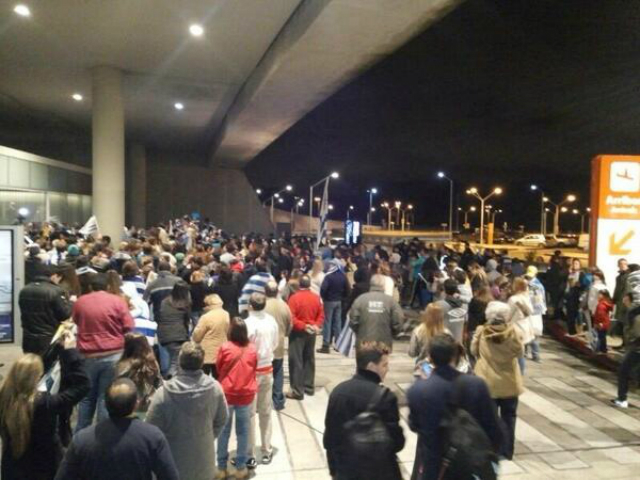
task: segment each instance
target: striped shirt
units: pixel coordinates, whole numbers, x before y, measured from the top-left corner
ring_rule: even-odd
[[[265,286],[270,281],[275,281],[272,275],[266,272],[259,272],[251,276],[242,289],[238,304],[240,313],[248,311],[249,305],[249,300],[252,293],[260,293],[265,294]]]

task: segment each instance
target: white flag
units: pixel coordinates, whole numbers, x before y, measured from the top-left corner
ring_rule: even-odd
[[[326,221],[329,209],[328,206],[328,196],[329,176],[325,181],[324,189],[319,216],[319,224],[317,238],[316,247],[316,251],[319,251],[321,242],[325,234],[326,225]]]
[[[91,216],[85,224],[79,231],[82,235],[87,236],[91,235],[95,237],[99,232],[99,227],[97,219],[95,216]]]

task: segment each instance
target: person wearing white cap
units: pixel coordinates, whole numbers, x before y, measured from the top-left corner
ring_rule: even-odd
[[[536,337],[541,336],[543,332],[543,315],[547,313],[546,296],[545,288],[542,283],[537,277],[538,270],[535,266],[531,265],[527,269],[525,275],[529,288],[529,295],[533,310],[530,319]],[[531,350],[532,360],[536,362],[540,362],[540,349],[537,337],[527,346],[526,350]]]
[[[475,374],[486,381],[491,396],[506,427],[507,437],[502,446],[502,454],[506,459],[512,460],[514,452],[516,416],[518,401],[518,396],[524,392],[522,374],[518,364],[518,359],[524,355],[524,345],[520,331],[510,319],[512,315],[512,307],[502,302],[494,301],[489,303],[486,309],[486,315],[487,323],[477,328],[470,347],[471,353],[478,359],[474,369]]]

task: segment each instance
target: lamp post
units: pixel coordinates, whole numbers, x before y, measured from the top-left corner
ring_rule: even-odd
[[[465,226],[468,225],[468,217],[469,213],[476,212],[476,210],[477,210],[475,206],[471,206],[468,210],[464,210],[461,208],[458,210],[464,212],[464,224]]]
[[[579,215],[581,220],[580,227],[580,234],[585,233],[584,225],[585,223],[585,217],[589,215],[590,211],[589,207],[585,212],[581,212],[577,209],[573,209],[572,212],[575,215]]]
[[[275,193],[268,199],[263,203],[263,205],[271,201],[270,208],[270,220],[273,225],[274,219],[274,205],[277,198],[280,204],[284,201],[280,198],[280,194],[286,191],[290,192],[294,188],[290,185],[286,185],[286,187]],[[260,194],[262,190],[258,189],[256,193]]]
[[[541,196],[541,214],[540,212],[541,220],[541,234],[545,235],[546,231],[546,223],[545,206],[544,208],[545,201],[545,197],[544,193],[541,188],[534,184],[533,183],[530,187],[532,191],[538,191],[539,189]]]
[[[452,179],[447,176],[441,171],[437,174],[440,179],[444,178],[449,181],[450,185],[450,191],[449,214],[449,234],[450,238],[453,238],[453,198],[454,184]]]
[[[291,209],[291,221],[290,219],[292,233],[295,225],[294,220],[294,209],[296,217],[299,213],[299,207],[303,206],[305,201],[302,197],[296,196],[294,196],[294,204]]]
[[[387,230],[391,230],[391,210],[390,206],[388,202],[383,202],[380,207],[387,210],[387,218],[388,216],[387,225]]]
[[[412,212],[414,208],[412,204],[410,204],[404,209],[400,209],[399,207],[399,210],[402,214],[401,227],[403,232],[405,230],[407,213]]]
[[[347,210],[347,220],[351,219],[350,218],[351,213],[354,209],[354,206],[352,205],[350,205]]]
[[[468,194],[474,196],[480,201],[480,245],[484,244],[483,243],[484,237],[484,223],[485,201],[493,196],[502,194],[503,190],[499,187],[494,188],[494,190],[486,196],[484,197],[481,196],[476,188],[472,187],[465,192]]]
[[[396,215],[395,219],[394,226],[397,225],[399,226],[401,221],[401,208],[402,202],[400,201],[394,201],[394,207],[390,210],[394,210],[396,211]]]
[[[370,226],[372,221],[373,201],[373,195],[376,195],[378,192],[377,188],[371,188],[366,191],[369,193],[369,208],[367,218],[367,225]]]
[[[575,195],[569,194],[564,200],[558,203],[553,203],[548,197],[544,197],[543,200],[544,202],[549,203],[555,207],[554,219],[553,234],[558,236],[559,232],[559,221],[560,213],[562,210],[564,204],[573,202],[577,199]],[[564,211],[567,211],[566,207]]]
[[[315,187],[322,183],[326,181],[328,182],[331,178],[335,179],[339,178],[339,172],[334,172],[329,175],[323,178],[310,186],[309,195],[309,234],[311,234],[313,229],[312,225],[313,213],[313,191]],[[328,203],[328,198],[326,200]]]

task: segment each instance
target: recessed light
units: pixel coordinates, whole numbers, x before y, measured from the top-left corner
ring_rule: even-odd
[[[82,95],[78,93],[74,93],[72,96],[72,97],[74,100],[79,102],[83,100],[83,96]]]
[[[174,104],[175,109],[178,110],[182,110],[184,109],[184,105],[182,103],[178,102]]]
[[[189,28],[189,32],[190,32],[192,36],[199,37],[203,35],[204,31],[203,27],[201,25],[197,24],[191,24]]]
[[[19,4],[14,7],[14,13],[23,17],[29,17],[31,16],[31,12],[28,6],[27,6],[23,4]]]

